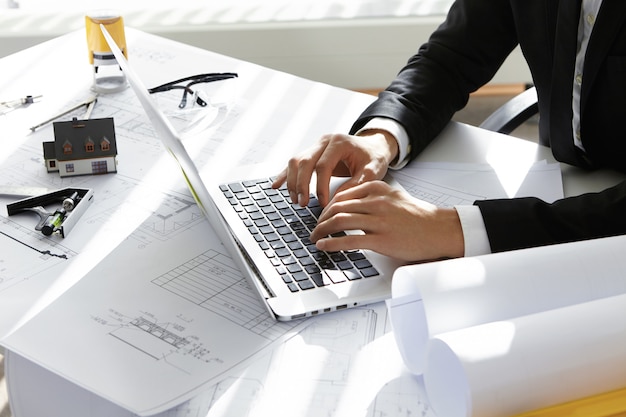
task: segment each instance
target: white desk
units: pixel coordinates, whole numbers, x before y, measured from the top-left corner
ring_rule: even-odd
[[[52,247],[61,248],[74,260],[49,266],[36,265],[32,280],[21,279],[23,275],[13,277],[12,285],[0,288],[0,336],[4,336],[24,317],[30,317],[40,305],[74,283],[117,247],[134,241],[143,251],[165,243],[164,235],[146,229],[145,217],[119,228],[112,227],[128,217],[128,194],[117,200],[110,195],[124,182],[132,192],[139,189],[137,183],[152,187],[163,203],[185,198],[183,179],[168,174],[176,171],[158,156],[163,152],[157,140],[140,146],[156,155],[148,160],[136,154],[146,121],[129,113],[133,105],[104,96],[91,117],[103,117],[113,108],[120,149],[118,174],[62,180],[46,172],[39,155],[41,140],[50,140],[50,125],[26,137],[27,127],[46,118],[46,114],[86,95],[91,81],[82,32],[76,32],[1,60],[0,70],[9,81],[0,89],[8,98],[43,93],[43,101],[4,116],[2,130],[15,139],[0,162],[0,174],[14,183],[54,187],[70,184],[93,187],[98,200],[74,233]],[[224,375],[222,379],[198,392],[197,396],[178,407],[160,414],[169,417],[194,415],[227,416],[283,415],[384,415],[433,414],[424,401],[420,381],[404,369],[391,336],[383,304],[318,318],[291,340],[260,352],[255,361]],[[197,153],[203,167],[217,172],[250,169],[248,164],[264,162],[276,170],[284,165],[286,158],[327,132],[347,130],[354,119],[373,98],[305,80],[130,30],[126,31],[131,60],[150,86],[199,72],[236,71],[241,75],[232,86],[227,81],[214,87],[222,101],[215,106],[229,113],[224,119],[219,111],[210,118],[212,124],[204,127],[212,147],[210,154]],[[65,416],[128,416],[132,413],[8,351],[6,369],[14,417]],[[503,160],[552,160],[549,151],[532,143],[453,123],[422,156],[421,160],[484,162],[495,152]],[[568,196],[582,189],[595,189],[617,181],[621,177],[607,172],[590,175],[591,183],[583,182],[580,171],[568,168],[563,170],[565,191]],[[19,219],[18,227],[25,235],[30,218]],[[146,274],[146,265],[124,265]],[[203,232],[206,225],[201,221],[193,224]],[[191,150],[205,151],[189,143]],[[161,257],[159,263],[175,262]],[[314,359],[303,360],[305,352]],[[98,244],[90,245],[96,235]]]

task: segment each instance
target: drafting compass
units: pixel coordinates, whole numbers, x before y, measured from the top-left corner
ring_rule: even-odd
[[[42,122],[34,126],[30,127],[31,131],[34,131],[40,127],[45,125],[55,120],[84,106],[87,107],[85,115],[84,114],[83,119],[89,119],[92,111],[97,101],[97,96],[92,96],[86,100],[70,108],[65,110]]]
[[[60,234],[61,237],[66,237],[92,202],[93,198],[93,190],[82,188],[66,188],[60,190],[49,192],[35,196],[26,198],[7,205],[7,212],[9,216],[26,211],[30,211],[36,213],[40,218],[39,223],[35,226],[35,230],[41,231],[44,235],[49,236],[55,233]],[[47,206],[57,206],[53,211],[48,211]],[[24,195],[24,193],[14,193]]]

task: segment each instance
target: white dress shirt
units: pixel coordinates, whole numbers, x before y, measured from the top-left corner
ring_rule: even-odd
[[[574,136],[574,141],[576,146],[584,151],[585,150],[581,140],[580,129],[580,102],[583,79],[583,67],[589,39],[602,2],[602,0],[583,0],[578,31],[577,52],[574,76],[573,95],[573,100],[572,104],[573,114],[572,125]]]
[[[580,101],[583,78],[583,71],[584,61],[589,39],[602,2],[602,0],[582,0],[580,19],[578,33],[577,52],[574,77],[573,98],[572,103],[573,113],[572,126],[575,145],[584,151],[580,135]],[[474,256],[491,253],[491,249],[483,219],[479,207],[472,205],[460,205],[455,207],[460,219],[464,237],[465,256]],[[378,129],[387,131],[395,137],[398,143],[399,155],[396,163],[389,168],[393,169],[399,169],[403,167],[409,162],[408,157],[410,146],[408,135],[404,127],[391,119],[381,118],[373,118],[357,133],[372,129]]]

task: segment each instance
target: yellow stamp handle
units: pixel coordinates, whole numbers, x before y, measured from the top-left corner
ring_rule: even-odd
[[[99,25],[104,24],[111,35],[127,59],[128,59],[124,28],[124,24],[122,16],[116,15],[89,16],[88,14],[85,18],[86,35],[89,55],[89,63],[93,65],[94,61],[94,56],[108,55],[112,56],[112,52],[101,31]]]

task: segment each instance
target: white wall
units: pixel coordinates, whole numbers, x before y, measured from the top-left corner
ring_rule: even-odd
[[[387,18],[319,21],[315,22],[255,24],[207,27],[202,30],[160,29],[153,32],[179,41],[240,58],[266,66],[342,87],[362,89],[384,87],[439,24],[444,17],[405,17],[401,18]],[[509,83],[530,82],[530,76],[520,50],[514,52],[493,81],[495,83]]]
[[[156,25],[140,16],[124,18],[127,25],[179,41],[315,80],[346,88],[365,89],[385,87],[407,60],[427,38],[443,19],[444,15],[432,16],[338,19],[290,22],[195,24]],[[84,16],[77,14],[42,16],[23,17],[18,21],[5,13],[0,15],[0,57],[73,30],[82,28]],[[521,53],[516,50],[496,76],[492,83],[510,83],[531,82],[530,77]]]

